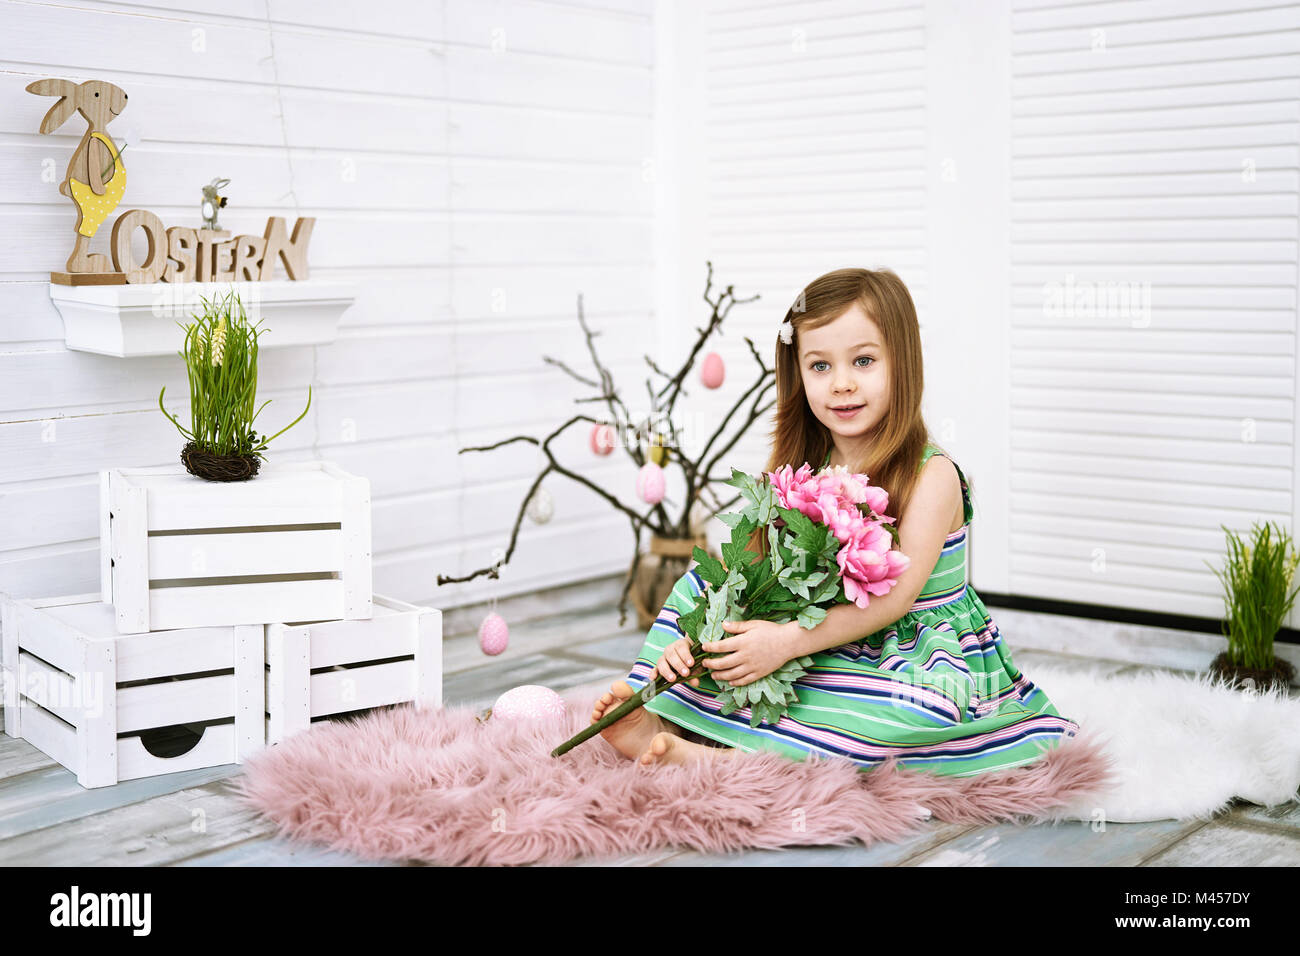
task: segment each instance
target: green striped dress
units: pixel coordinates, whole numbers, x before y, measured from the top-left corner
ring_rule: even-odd
[[[749,726],[749,706],[723,716],[716,698],[720,687],[705,673],[697,687],[676,683],[647,703],[646,709],[685,729],[687,739],[750,751],[769,750],[800,760],[810,753],[848,757],[866,772],[892,756],[901,766],[960,777],[1024,765],[1078,732],[1079,725],[1059,714],[1044,692],[1017,669],[994,621],[966,577],[966,543],[973,512],[967,480],[959,467],[965,523],[947,537],[931,574],[910,610],[891,624],[861,639],[810,655],[814,663],[794,685],[799,700],[776,725]],[[703,580],[693,568],[679,578],[648,634],[626,681],[637,690],[644,686],[667,645],[684,636],[676,622],[704,590]],[[917,470],[939,450],[928,444]]]

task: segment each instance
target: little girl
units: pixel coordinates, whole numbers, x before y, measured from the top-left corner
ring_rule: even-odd
[[[731,636],[702,646],[723,656],[694,661],[676,619],[692,607],[707,585],[694,569],[678,579],[625,680],[616,681],[594,706],[592,723],[658,675],[678,682],[601,733],[624,756],[648,764],[722,758],[738,751],[770,750],[801,760],[808,752],[848,757],[866,772],[891,756],[906,767],[959,776],[1024,765],[1078,732],[1080,726],[1059,714],[1042,690],[1019,671],[986,608],[965,577],[965,547],[973,510],[968,483],[956,463],[930,442],[922,413],[922,353],[916,312],[908,290],[892,271],[851,268],[829,272],[807,285],[779,328],[775,359],[777,402],[773,447],[765,472],[808,462],[864,474],[889,493],[889,514],[897,518],[898,547],[911,561],[887,595],[871,597],[868,608],[839,604],[813,629],[764,621],[741,621],[724,624]],[[749,726],[749,706],[723,716],[715,676],[741,687],[806,654],[814,663],[794,685],[799,700],[776,725]],[[756,534],[749,548],[765,556],[765,537]]]

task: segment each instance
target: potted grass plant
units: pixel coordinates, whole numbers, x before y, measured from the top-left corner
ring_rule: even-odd
[[[1291,610],[1300,587],[1290,588],[1300,559],[1286,530],[1271,523],[1254,524],[1249,544],[1222,524],[1228,540],[1228,554],[1224,571],[1211,568],[1224,584],[1226,615],[1221,625],[1229,647],[1210,664],[1211,674],[1224,677],[1232,686],[1256,685],[1267,691],[1279,684],[1284,691],[1294,678],[1296,669],[1289,661],[1274,654],[1274,639]]]
[[[183,328],[186,332],[183,349],[178,353],[185,362],[189,378],[191,426],[188,430],[163,407],[164,385],[159,397],[160,409],[187,440],[179,458],[191,475],[213,481],[240,481],[255,478],[268,443],[301,420],[311,405],[310,385],[306,409],[295,420],[272,436],[259,436],[252,424],[270,399],[254,412],[258,370],[259,335],[265,330],[249,325],[247,314],[236,289],[219,298],[201,297],[203,309],[192,317],[196,320]]]

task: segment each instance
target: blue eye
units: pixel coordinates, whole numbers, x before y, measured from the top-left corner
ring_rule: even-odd
[[[817,370],[816,366],[826,364],[828,364],[820,360],[813,363],[810,367],[813,371]],[[871,362],[875,361],[873,357],[865,355],[859,356],[855,362],[862,359],[866,359]],[[870,366],[856,366],[861,368],[865,368]]]

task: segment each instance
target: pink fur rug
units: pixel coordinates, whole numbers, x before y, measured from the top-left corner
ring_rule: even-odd
[[[1053,820],[1080,797],[1106,789],[1112,780],[1111,760],[1084,731],[1024,767],[961,778],[908,770],[890,761],[866,773],[846,759],[813,755],[801,761],[764,751],[686,766],[640,766],[597,735],[558,758],[549,751],[586,726],[599,690],[578,690],[566,696],[567,721],[479,722],[471,708],[393,707],[348,720],[321,722],[246,760],[244,773],[232,781],[237,797],[275,822],[283,835],[370,858],[447,865],[556,865],[584,857],[616,857],[674,846],[708,852],[901,840],[918,831],[928,817],[951,823],[1040,822]]]

